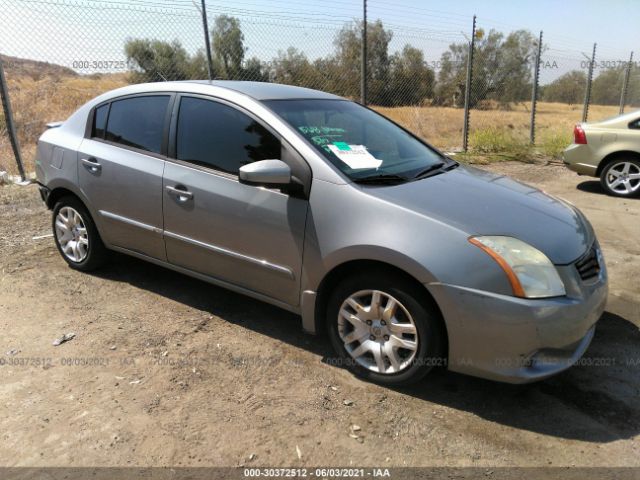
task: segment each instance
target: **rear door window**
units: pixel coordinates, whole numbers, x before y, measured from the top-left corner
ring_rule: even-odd
[[[106,140],[121,144],[125,146],[141,149],[154,153],[161,153],[165,115],[170,96],[164,95],[146,96],[129,98],[112,102],[108,118],[106,133]]]

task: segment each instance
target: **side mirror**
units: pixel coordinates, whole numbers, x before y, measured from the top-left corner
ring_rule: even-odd
[[[241,182],[253,185],[285,185],[291,183],[291,169],[287,164],[280,160],[262,160],[243,165],[239,170],[239,178]]]

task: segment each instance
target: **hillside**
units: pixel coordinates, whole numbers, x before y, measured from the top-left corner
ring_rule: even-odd
[[[57,64],[32,60],[15,57],[0,55],[5,71],[6,77],[29,77],[36,81],[46,77],[50,78],[71,77],[79,76],[74,70]]]
[[[106,91],[128,84],[127,73],[112,74],[80,75],[68,68],[55,64],[6,56],[2,56],[17,130],[26,170],[33,171],[34,167],[35,142],[43,131],[47,122],[64,120],[83,103]],[[0,171],[17,172],[13,155],[7,135],[1,108],[0,109]]]

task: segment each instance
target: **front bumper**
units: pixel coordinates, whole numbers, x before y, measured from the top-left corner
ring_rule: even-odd
[[[449,344],[448,368],[453,371],[508,383],[526,383],[542,379],[563,371],[578,361],[587,349],[594,334],[595,325],[604,310],[608,292],[606,269],[602,260],[601,270],[597,277],[585,281],[580,278],[574,265],[558,266],[558,270],[565,284],[567,296],[545,299],[526,299],[456,286],[436,283],[426,285],[440,307],[444,316],[447,329]]]
[[[596,176],[597,168],[599,162],[593,160],[591,150],[588,144],[573,144],[563,151],[563,164],[569,169],[581,175]]]

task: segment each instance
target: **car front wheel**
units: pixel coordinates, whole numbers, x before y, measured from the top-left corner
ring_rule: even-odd
[[[610,162],[603,170],[600,179],[602,186],[608,194],[621,197],[631,197],[640,194],[640,160],[634,159],[621,159]]]
[[[442,364],[443,336],[440,317],[436,307],[425,297],[426,293],[402,276],[369,273],[350,277],[341,282],[333,291],[327,309],[327,319],[329,336],[342,364],[361,377],[384,385],[404,385],[418,381],[435,366]]]

